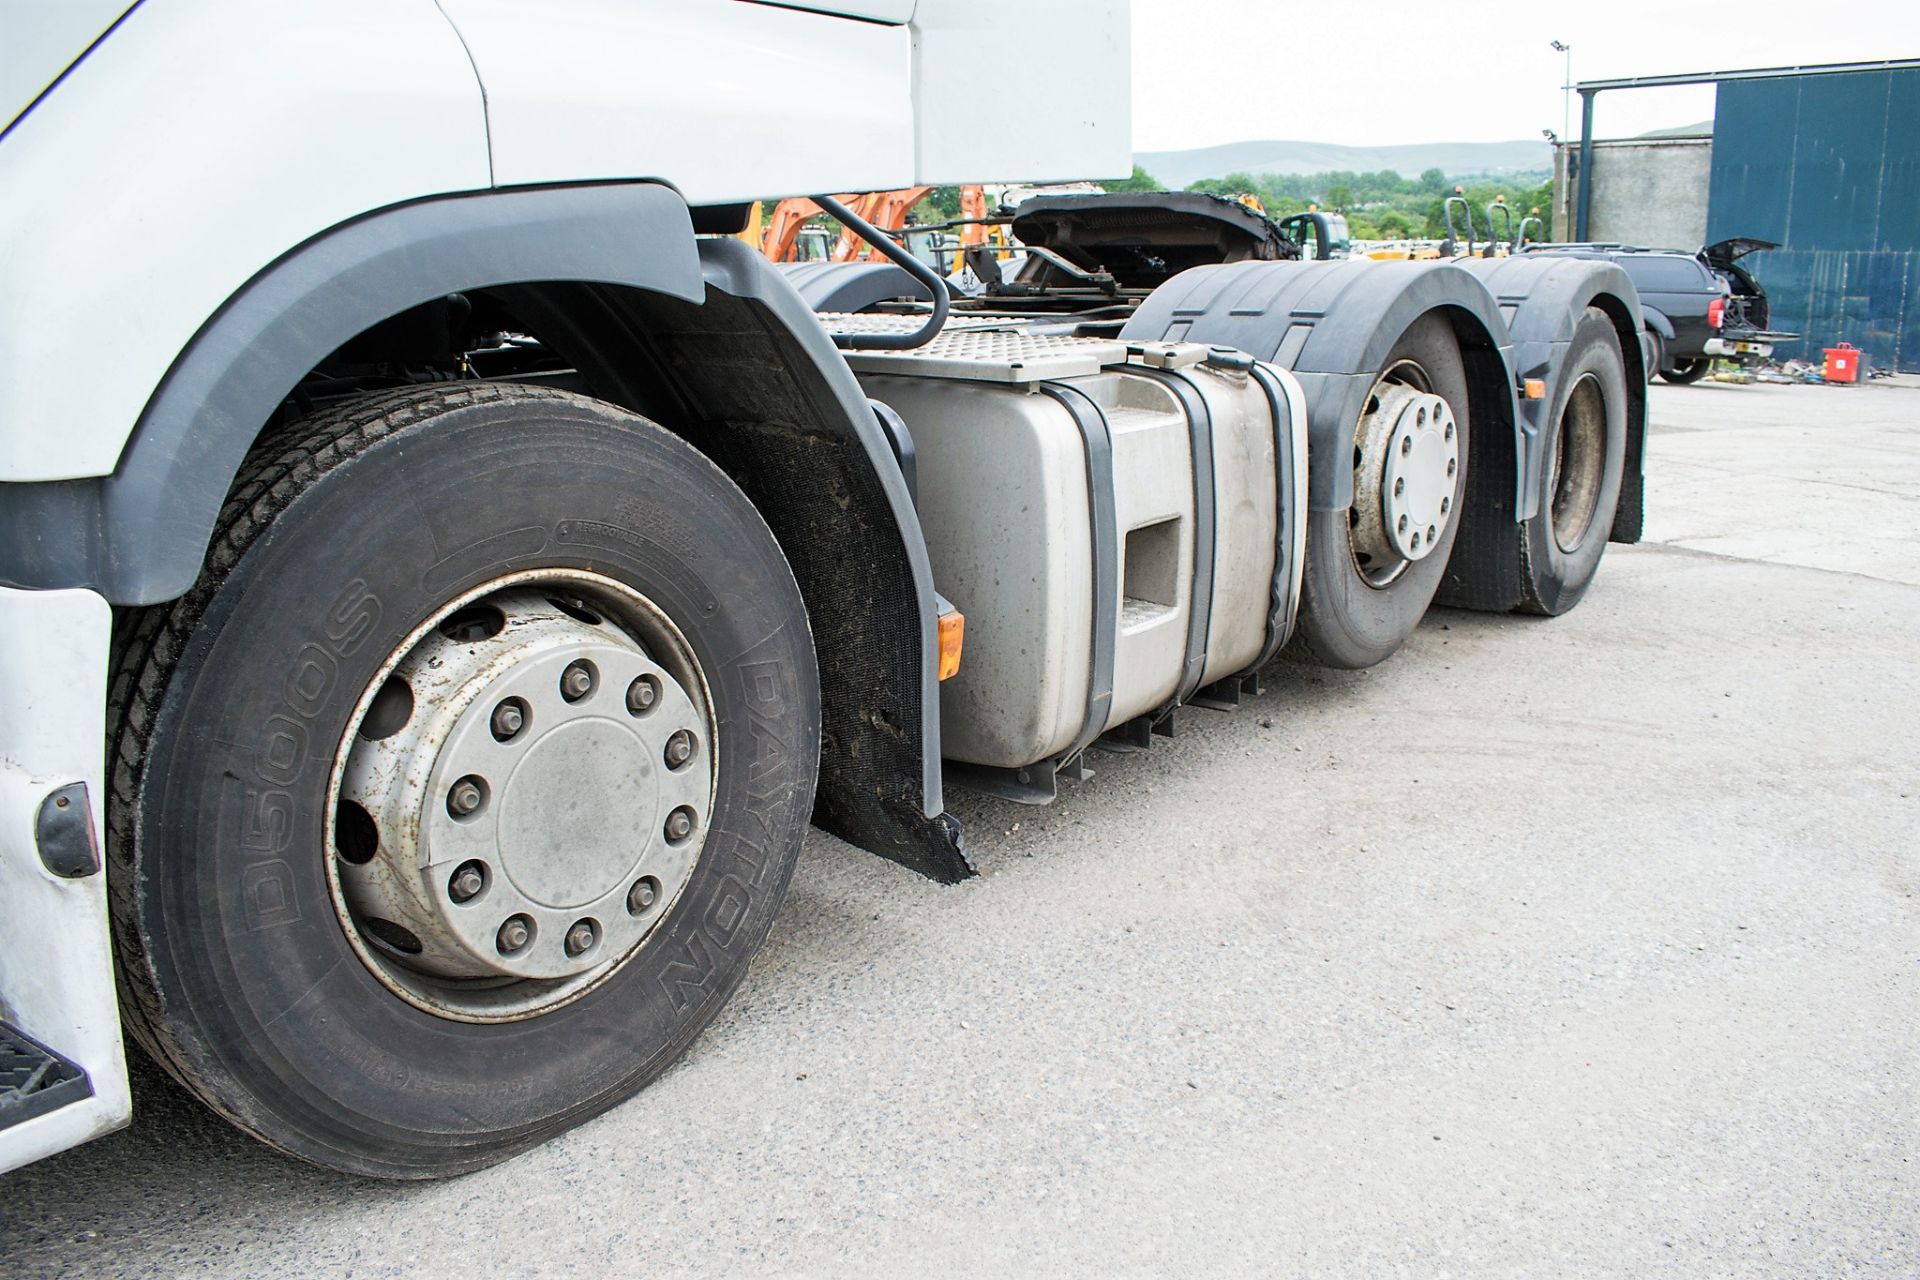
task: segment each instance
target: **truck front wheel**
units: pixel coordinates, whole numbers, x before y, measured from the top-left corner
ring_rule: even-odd
[[[1469,458],[1469,402],[1464,366],[1453,330],[1444,317],[1430,312],[1413,323],[1394,343],[1363,406],[1353,439],[1353,504],[1346,510],[1310,510],[1300,624],[1292,647],[1295,655],[1332,667],[1359,668],[1374,665],[1394,653],[1418,625],[1441,582],[1459,526]]]
[[[743,494],[699,453],[661,428],[595,400],[513,384],[463,384],[365,396],[299,422],[256,450],[223,511],[202,578],[184,599],[126,619],[116,680],[110,871],[124,1006],[132,1031],[164,1067],[225,1117],[282,1150],[340,1170],[383,1177],[432,1177],[475,1169],[535,1144],[629,1097],[676,1059],[742,980],[783,899],[811,808],[820,728],[818,679],[803,602],[777,543]]]

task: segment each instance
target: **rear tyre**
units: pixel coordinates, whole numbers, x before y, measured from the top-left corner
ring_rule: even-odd
[[[1688,360],[1675,360],[1671,365],[1661,368],[1660,375],[1666,382],[1676,385],[1690,385],[1702,379],[1710,369],[1711,361],[1705,358],[1695,358]]]
[[[811,806],[820,728],[818,682],[806,616],[787,562],[757,512],[718,469],[669,432],[606,404],[543,388],[470,384],[372,395],[317,414],[256,451],[224,508],[202,578],[185,598],[129,619],[116,678],[111,817],[117,958],[129,1027],[160,1063],[223,1116],[282,1150],[354,1174],[418,1179],[473,1170],[533,1145],[623,1100],[663,1071],[718,1012],[766,936],[790,878]]]
[[[1619,501],[1627,431],[1627,381],[1616,329],[1603,311],[1589,307],[1575,329],[1548,422],[1555,424],[1540,471],[1537,513],[1519,528],[1523,611],[1554,617],[1571,610],[1585,594],[1604,552]]]
[[[1460,523],[1460,505],[1466,490],[1470,413],[1465,369],[1454,332],[1444,317],[1430,312],[1412,324],[1392,346],[1354,432],[1354,504],[1347,510],[1320,510],[1321,496],[1311,496],[1304,564],[1301,618],[1289,651],[1294,657],[1332,667],[1354,669],[1375,665],[1395,652],[1418,625],[1441,582]]]

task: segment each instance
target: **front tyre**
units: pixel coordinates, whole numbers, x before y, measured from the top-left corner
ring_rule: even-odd
[[[1470,410],[1464,365],[1454,332],[1444,317],[1431,312],[1414,322],[1394,343],[1366,400],[1353,437],[1353,503],[1347,510],[1323,510],[1318,496],[1311,497],[1304,569],[1301,619],[1290,651],[1296,656],[1331,667],[1355,669],[1374,665],[1394,653],[1418,625],[1440,584],[1460,525],[1460,505],[1466,492]]]
[[[123,997],[131,1031],[173,1075],[231,1121],[280,1149],[333,1168],[379,1177],[433,1177],[473,1170],[535,1144],[627,1098],[666,1068],[717,1013],[765,939],[795,864],[812,801],[820,725],[818,681],[806,616],[789,568],[756,510],[707,459],[656,425],[594,400],[506,383],[374,394],[318,413],[257,450],[224,508],[202,578],[184,599],[128,619],[116,681],[110,873]]]

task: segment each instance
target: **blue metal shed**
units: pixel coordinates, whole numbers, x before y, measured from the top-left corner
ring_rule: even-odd
[[[1583,173],[1589,171],[1592,97],[1603,90],[1697,83],[1718,85],[1706,226],[1708,242],[1739,236],[1776,241],[1783,247],[1745,260],[1773,300],[1773,327],[1805,334],[1800,344],[1783,344],[1778,355],[1819,360],[1820,349],[1845,340],[1863,349],[1871,366],[1920,371],[1920,59],[1584,82],[1576,87],[1583,98]],[[1590,194],[1582,182],[1581,224]]]

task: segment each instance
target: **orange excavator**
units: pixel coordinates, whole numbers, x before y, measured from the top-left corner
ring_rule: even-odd
[[[802,229],[823,210],[809,198],[790,198],[779,201],[762,224],[757,207],[743,238],[758,245],[772,262],[796,261]],[[840,198],[870,224],[885,229],[902,227],[908,213],[934,189],[930,186],[919,186]],[[960,188],[962,224],[959,228],[962,247],[986,242],[986,227],[978,221],[988,216],[984,188],[974,185]],[[884,257],[849,230],[844,228],[828,255],[831,261],[884,261]]]

